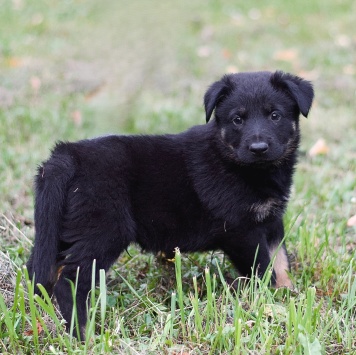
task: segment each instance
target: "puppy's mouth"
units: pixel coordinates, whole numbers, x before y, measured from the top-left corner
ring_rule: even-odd
[[[259,154],[254,153],[249,150],[234,149],[235,159],[240,165],[262,167],[272,166],[277,164],[282,161],[285,157],[286,149],[281,148],[280,150],[267,151],[263,153],[257,153]]]
[[[267,160],[252,160],[242,159],[238,159],[237,161],[239,165],[247,166],[262,167],[260,168],[266,167],[273,166],[279,163],[280,159],[275,159],[271,160],[265,159]]]

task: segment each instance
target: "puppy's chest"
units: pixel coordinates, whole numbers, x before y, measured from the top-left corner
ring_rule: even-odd
[[[267,197],[269,198],[257,199],[255,201],[246,205],[245,208],[245,212],[247,216],[256,222],[260,223],[271,217],[281,217],[285,210],[288,199],[287,197]]]
[[[289,192],[289,188],[273,188],[263,189],[249,184],[239,183],[237,186],[225,184],[226,188],[221,188],[222,185],[210,186],[210,189],[206,189],[204,194],[199,191],[202,204],[205,205],[215,218],[223,219],[236,226],[236,227],[247,222],[260,223],[264,222],[271,218],[282,217],[288,201]]]

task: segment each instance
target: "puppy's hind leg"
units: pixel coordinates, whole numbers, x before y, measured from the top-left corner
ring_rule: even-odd
[[[73,299],[74,299],[70,282],[75,285],[77,281],[77,286],[75,298],[78,327],[74,323],[74,335],[83,340],[85,337],[85,328],[87,320],[88,293],[91,290],[93,261],[96,260],[95,284],[97,283],[100,269],[108,270],[128,244],[121,241],[116,238],[105,238],[102,234],[100,237],[81,240],[75,243],[65,252],[66,257],[63,261],[63,268],[54,289],[54,292],[62,314],[67,323],[66,324],[67,330],[70,330],[73,308]],[[76,281],[78,267],[80,272]]]

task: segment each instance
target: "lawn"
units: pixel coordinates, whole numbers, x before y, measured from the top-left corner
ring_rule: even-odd
[[[253,1],[183,0],[176,2],[153,0],[119,1],[69,0],[0,0],[0,325],[0,354],[64,353],[189,354],[356,354],[356,223],[350,218],[356,214],[356,3],[350,0]],[[316,98],[308,119],[302,119],[302,140],[292,196],[285,218],[286,241],[291,260],[291,275],[295,290],[275,290],[268,287],[268,280],[253,279],[248,287],[237,290],[230,289],[225,280],[237,277],[228,260],[219,252],[176,256],[175,263],[162,261],[133,247],[123,254],[107,275],[101,274],[100,284],[91,294],[91,308],[86,341],[81,343],[64,331],[63,321],[52,300],[35,298],[24,267],[34,238],[32,181],[38,164],[48,157],[51,148],[57,140],[74,140],[112,133],[155,133],[178,132],[205,120],[202,99],[207,86],[227,72],[282,69],[313,81]]]

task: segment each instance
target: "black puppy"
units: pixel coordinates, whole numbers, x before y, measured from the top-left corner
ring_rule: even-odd
[[[79,267],[76,301],[79,324],[79,336],[83,338],[86,321],[86,299],[91,286],[92,264],[95,258],[97,269],[108,269],[130,243],[137,243],[145,250],[153,252],[162,251],[170,255],[177,246],[183,253],[221,249],[228,255],[240,273],[249,276],[254,271],[263,276],[271,260],[275,256],[272,281],[276,287],[291,285],[288,275],[289,264],[285,247],[280,245],[284,235],[282,219],[289,196],[300,137],[298,118],[300,113],[307,117],[313,98],[313,89],[310,83],[298,77],[278,71],[274,73],[264,72],[231,74],[214,83],[205,94],[206,125],[196,126],[180,134],[155,136],[110,136],[71,143],[58,143],[49,159],[39,169],[36,179],[35,218],[36,234],[34,247],[27,265],[31,276],[50,293],[54,292],[65,320],[70,322],[73,302],[69,280],[74,281]],[[216,118],[209,122],[214,109]],[[255,261],[256,270],[252,270]]]

